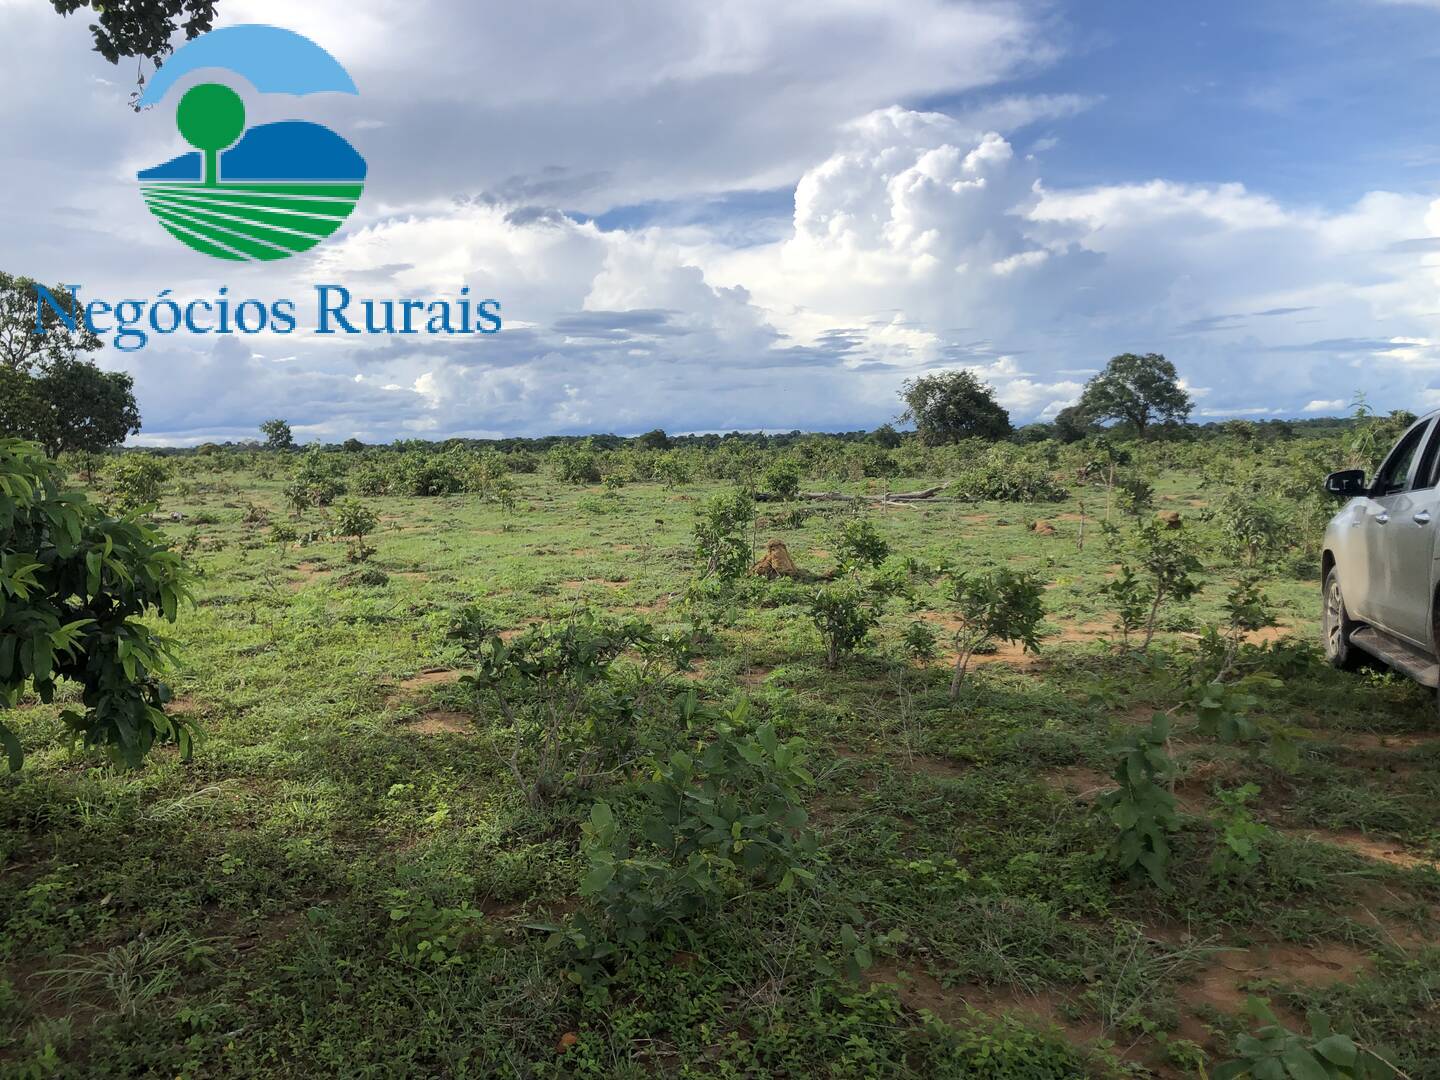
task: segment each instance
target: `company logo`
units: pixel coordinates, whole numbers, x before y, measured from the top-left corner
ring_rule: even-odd
[[[208,81],[191,86],[178,100],[175,119],[180,135],[195,150],[138,173],[147,206],[166,230],[188,247],[216,258],[239,261],[283,259],[310,249],[337,230],[360,199],[366,175],[366,162],[348,141],[327,127],[295,119],[246,128],[246,105],[235,89],[225,83]],[[257,93],[302,96],[320,92],[358,93],[352,79],[335,58],[311,40],[292,31],[265,25],[243,25],[216,30],[184,44],[159,70],[140,99],[140,106],[159,104],[175,84],[189,74],[206,69],[222,69],[246,81]]]

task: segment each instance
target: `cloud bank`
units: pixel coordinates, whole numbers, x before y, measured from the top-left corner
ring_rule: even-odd
[[[287,263],[230,268],[179,249],[147,217],[132,178],[135,166],[182,150],[166,112],[128,113],[125,74],[90,55],[84,29],[35,6],[0,1],[0,70],[11,71],[15,91],[0,98],[0,116],[20,149],[0,211],[5,268],[111,295],[212,294],[220,283],[262,297],[303,294],[319,281],[355,284],[371,296],[451,295],[461,286],[503,300],[506,330],[492,338],[447,343],[283,337],[164,343],[102,362],[134,372],[149,442],[249,437],[264,417],[286,415],[302,437],[386,439],[610,430],[853,429],[892,420],[903,380],[936,368],[969,366],[993,385],[1018,422],[1054,415],[1115,352],[1162,351],[1178,364],[1206,416],[1320,414],[1338,409],[1358,387],[1395,404],[1428,404],[1440,365],[1440,202],[1413,192],[1373,191],[1339,208],[1287,204],[1234,180],[1199,185],[1160,178],[1076,187],[1046,180],[1046,153],[1069,118],[1105,105],[1092,95],[1016,93],[1005,84],[1051,63],[1062,49],[1044,11],[1018,3],[865,2],[686,6],[640,0],[595,12],[541,3],[508,9],[479,36],[455,31],[477,19],[473,6],[435,0],[405,6],[323,0],[304,6],[229,0],[226,21],[272,21],[314,36],[346,63],[362,90],[359,100],[326,101],[316,119],[347,133],[368,157],[371,181],[356,216],[332,242]],[[40,106],[59,98],[81,103],[63,138]],[[254,123],[280,116],[284,103],[260,103]],[[953,104],[940,112],[920,104],[944,93]]]

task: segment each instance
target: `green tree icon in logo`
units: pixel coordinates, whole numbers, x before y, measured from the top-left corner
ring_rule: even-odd
[[[218,153],[233,144],[245,130],[245,106],[237,93],[222,84],[206,83],[191,88],[182,98],[177,109],[176,121],[179,132],[190,145],[203,152],[204,159],[203,182],[206,186],[218,186]]]

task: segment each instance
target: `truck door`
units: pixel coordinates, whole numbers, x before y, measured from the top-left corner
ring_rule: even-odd
[[[1402,437],[1378,473],[1370,491],[1365,522],[1361,526],[1366,557],[1365,619],[1424,648],[1430,648],[1428,625],[1429,621],[1430,565],[1434,550],[1438,508],[1433,477],[1435,466],[1434,419],[1418,422]]]

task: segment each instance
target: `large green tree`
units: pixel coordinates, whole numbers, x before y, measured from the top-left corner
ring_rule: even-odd
[[[969,370],[961,369],[937,373],[906,381],[901,395],[907,406],[901,419],[915,424],[921,442],[928,446],[943,445],[974,437],[996,440],[1008,437],[1012,430],[1008,412],[996,401],[994,388],[983,383]]]
[[[129,373],[106,371],[87,361],[64,360],[49,366],[37,379],[41,399],[46,403],[45,428],[35,436],[49,455],[55,456],[67,451],[99,452],[119,445],[130,435],[141,431],[141,420],[133,390],[133,378]]]
[[[1176,367],[1161,354],[1150,353],[1142,355],[1127,353],[1113,357],[1102,372],[1091,379],[1085,386],[1078,404],[1080,413],[1093,420],[1129,423],[1140,437],[1145,437],[1155,424],[1183,422],[1189,417],[1193,402],[1181,385]]]
[[[260,431],[265,437],[264,448],[276,450],[286,450],[294,448],[294,439],[291,427],[287,421],[281,418],[275,418],[263,422],[260,426]]]
[[[133,378],[125,372],[106,372],[82,357],[101,348],[103,343],[78,320],[74,331],[50,305],[37,302],[35,280],[0,272],[0,437],[19,437],[39,443],[51,456],[74,450],[101,451],[122,443],[128,435],[140,430],[140,417],[133,391]],[[74,301],[62,285],[48,290],[67,312]],[[43,332],[36,333],[37,318]]]

